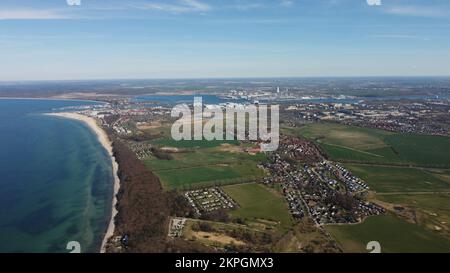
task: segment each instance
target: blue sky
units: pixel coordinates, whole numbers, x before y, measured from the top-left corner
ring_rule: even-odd
[[[0,80],[52,80],[75,79],[248,77],[333,76],[389,76],[450,75],[450,1],[444,0],[208,0],[81,0],[81,5],[69,6],[66,0],[0,0]]]

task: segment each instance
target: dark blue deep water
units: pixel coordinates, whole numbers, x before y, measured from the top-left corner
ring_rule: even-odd
[[[82,252],[93,252],[98,250],[109,219],[113,189],[113,182],[111,162],[106,151],[101,146],[93,132],[85,125],[77,121],[45,116],[41,114],[61,107],[85,105],[91,102],[36,100],[0,100],[0,252],[68,252],[65,245],[70,241],[79,241]]]

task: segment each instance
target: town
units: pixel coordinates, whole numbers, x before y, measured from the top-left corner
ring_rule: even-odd
[[[310,142],[288,137],[282,139],[279,150],[271,155],[271,162],[262,165],[272,173],[270,177],[264,179],[264,184],[272,184],[277,183],[281,184],[282,189],[294,218],[301,218],[307,215],[313,218],[318,225],[333,223],[356,223],[362,221],[365,217],[385,213],[384,209],[363,199],[369,188],[363,181],[353,175],[339,164],[330,162],[320,157],[320,151]]]
[[[388,205],[376,198],[378,188],[373,188],[355,169],[380,162],[399,156],[400,152],[395,146],[388,145],[376,137],[419,135],[440,137],[449,135],[450,107],[449,100],[435,96],[427,99],[361,99],[347,95],[320,96],[312,94],[298,97],[294,86],[238,90],[234,89],[203,97],[202,125],[212,117],[207,112],[218,107],[223,110],[229,107],[258,107],[277,104],[280,110],[280,120],[278,149],[266,152],[260,148],[262,139],[236,140],[237,130],[226,132],[236,136],[231,140],[209,140],[175,141],[171,135],[171,127],[177,118],[170,115],[173,107],[178,104],[177,95],[167,96],[170,100],[151,95],[139,98],[110,96],[104,99],[108,103],[100,103],[93,106],[54,110],[65,111],[74,111],[93,118],[128,148],[145,167],[159,178],[164,191],[170,193],[178,209],[170,215],[166,236],[175,240],[187,240],[223,252],[268,251],[297,227],[314,234],[312,242],[303,244],[299,251],[343,251],[332,230],[338,226],[348,226],[361,224],[374,217],[395,215],[407,219],[417,219],[411,209],[399,204]],[[125,233],[116,235],[111,244],[114,253],[128,251],[134,235]],[[271,205],[264,208],[264,198],[277,198],[281,198],[279,211],[270,212]],[[193,108],[193,98],[199,94],[184,94],[181,102]],[[401,161],[394,161],[399,166],[411,166],[410,162]],[[244,135],[250,135],[249,128],[245,128]],[[283,218],[284,209],[289,219]]]

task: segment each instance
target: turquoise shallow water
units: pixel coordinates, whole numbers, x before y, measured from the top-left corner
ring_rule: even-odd
[[[0,100],[0,252],[69,252],[66,248],[67,241],[80,241],[82,252],[93,252],[98,250],[109,220],[113,190],[113,182],[111,162],[107,153],[98,142],[94,133],[85,125],[76,121],[41,115],[42,112],[48,112],[56,108],[89,104],[89,102],[33,100]]]

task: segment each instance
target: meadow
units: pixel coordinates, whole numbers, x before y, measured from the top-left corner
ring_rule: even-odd
[[[249,245],[249,243],[242,240],[242,238],[235,238],[239,236],[233,236],[233,233],[238,234],[242,234],[246,233],[251,234],[252,237],[259,236],[263,235],[263,231],[258,230],[241,225],[232,223],[216,222],[204,220],[190,219],[186,221],[186,226],[182,235],[184,239],[196,241],[206,245],[214,247],[223,248],[231,245],[240,246],[245,245]],[[201,224],[206,224],[210,227],[210,231],[204,231],[194,230],[194,226]]]
[[[286,230],[292,225],[293,221],[291,217],[286,203],[283,197],[278,192],[263,185],[254,183],[247,184],[229,185],[223,187],[224,191],[239,204],[239,208],[230,212],[230,215],[234,218],[242,218],[251,221],[266,220],[272,222],[276,222],[278,230]]]
[[[417,221],[420,226],[443,236],[450,240],[450,227],[448,223],[450,223],[450,194],[402,194],[400,195],[386,195],[378,196],[378,199],[382,201],[398,205],[405,206],[415,211]]]
[[[259,162],[263,162],[267,160],[266,154],[261,153],[253,155],[243,152],[236,152],[226,151],[225,149],[217,148],[205,148],[203,149],[199,149],[187,150],[169,154],[173,157],[173,160],[160,160],[154,157],[151,157],[144,159],[144,163],[153,170],[168,170],[184,168],[214,165],[218,165],[233,164],[241,162],[251,162],[255,163]]]
[[[182,142],[176,147],[170,146],[175,141],[168,139],[159,139],[157,143],[162,147],[179,148],[178,152],[170,152],[171,160],[163,160],[152,156],[143,160],[144,164],[155,173],[158,175],[165,189],[172,189],[176,188],[185,189],[200,187],[248,182],[264,177],[266,174],[263,170],[257,167],[258,164],[267,160],[266,154],[260,153],[252,155],[245,152],[238,142],[202,141],[190,141]]]
[[[388,132],[382,130],[343,125],[322,123],[320,124],[311,124],[295,129],[283,129],[288,133],[304,137],[315,141],[327,154],[331,159],[339,161],[399,165],[409,165],[431,167],[449,168],[450,166],[450,148],[450,138],[439,136],[433,136],[414,134],[407,134]]]
[[[163,170],[154,171],[163,183],[164,188],[169,189],[179,188],[180,189],[191,189],[197,187],[204,187],[238,183],[250,182],[262,177],[263,173],[255,166],[247,162],[239,163],[228,165],[215,165],[199,167],[194,167],[181,169]]]
[[[450,241],[431,231],[424,229],[419,226],[405,221],[391,214],[368,217],[363,223],[354,225],[334,225],[326,226],[326,230],[331,233],[333,237],[343,249],[346,252],[354,253],[355,252],[369,252],[366,248],[367,243],[371,241],[378,241],[381,245],[381,251],[384,253],[405,253],[450,252]]]
[[[346,164],[347,169],[357,176],[365,181],[369,185],[371,189],[379,193],[400,192],[432,192],[450,190],[450,180],[446,180],[438,176],[433,172],[421,169],[406,167],[374,166],[351,164]]]
[[[385,138],[385,142],[393,148],[398,155],[399,159],[403,161],[415,163],[415,164],[425,166],[446,167],[450,166],[450,138],[442,136],[435,136],[411,134],[396,134],[394,135],[390,135]]]
[[[239,145],[239,141],[235,140],[213,140],[209,141],[202,139],[204,140],[182,140],[178,141],[174,140],[171,138],[166,138],[162,139],[158,139],[150,142],[155,145],[160,146],[179,148],[210,148],[219,146],[223,144],[235,145]]]

